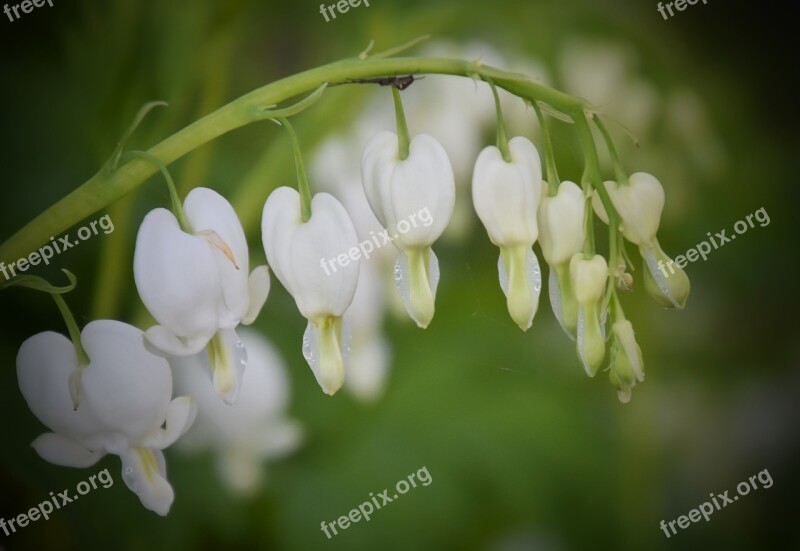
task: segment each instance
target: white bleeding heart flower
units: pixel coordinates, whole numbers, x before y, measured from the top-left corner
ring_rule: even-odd
[[[660,304],[666,307],[682,309],[685,305],[690,291],[690,282],[684,271],[676,266],[667,277],[658,266],[672,262],[662,249],[656,237],[665,200],[663,186],[653,175],[640,172],[630,176],[628,185],[620,185],[615,182],[605,182],[605,186],[608,191],[615,208],[620,215],[623,235],[629,241],[638,246],[646,269],[644,273],[646,291]],[[608,217],[597,193],[592,199],[595,211],[604,222],[608,223]]]
[[[453,213],[455,197],[455,184],[452,167],[444,148],[431,136],[424,134],[417,135],[410,141],[408,158],[400,160],[397,134],[387,131],[380,131],[367,142],[362,157],[362,176],[365,193],[372,210],[400,251],[395,268],[395,278],[407,311],[419,327],[427,328],[435,312],[435,295],[439,277],[438,260],[431,247],[444,231]],[[423,212],[431,223],[412,224]]]
[[[196,413],[195,403],[188,397],[172,398],[172,380],[169,366],[166,360],[151,353],[144,347],[142,331],[118,321],[100,320],[89,323],[81,332],[81,341],[91,360],[81,376],[81,403],[77,410],[73,407],[69,389],[69,377],[79,363],[73,345],[64,335],[52,332],[39,333],[22,343],[16,362],[19,387],[30,409],[39,420],[52,431],[42,434],[31,445],[44,460],[58,465],[84,468],[93,465],[107,453],[118,455],[122,461],[123,480],[147,508],[163,516],[167,514],[174,499],[174,493],[167,479],[163,450],[176,441],[191,425]]]
[[[646,173],[639,172],[630,175],[628,185],[621,185],[613,181],[606,181],[604,184],[615,208],[620,215],[623,235],[628,240],[638,246],[651,247],[656,236],[660,221],[665,201],[663,186],[654,176]],[[598,194],[594,193],[593,206],[599,217],[607,224],[608,216]]]
[[[218,395],[227,403],[234,403],[238,395],[242,375],[246,362],[246,352],[235,332],[237,325],[253,323],[269,294],[270,281],[268,267],[262,266],[249,273],[248,249],[242,227],[230,203],[215,191],[205,188],[195,188],[186,197],[183,207],[191,232],[183,231],[173,213],[163,208],[155,209],[146,216],[138,232],[134,260],[134,273],[137,289],[144,304],[159,324],[145,331],[145,338],[151,350],[166,357],[194,356],[207,347],[213,368],[213,385]]]
[[[585,238],[585,224],[584,220],[586,204],[582,189],[573,182],[565,181],[560,184],[556,196],[543,196],[539,209],[539,223],[540,233],[539,240],[543,255],[550,268],[549,284],[550,298],[554,313],[565,332],[574,339],[577,330],[578,304],[571,285],[569,266],[572,256],[583,249]]]
[[[572,258],[570,264],[570,272],[571,282],[578,304],[577,338],[576,343],[579,356],[588,375],[592,378],[602,366],[605,357],[604,310],[604,291],[608,276],[608,267],[605,258],[599,255],[595,255],[590,259],[585,259],[583,253],[577,253]]]
[[[614,323],[612,327],[613,341],[611,348],[610,370],[609,375],[612,384],[618,391],[618,399],[625,404],[631,400],[631,389],[639,382],[644,381],[644,368],[641,350],[636,342],[632,325],[628,320],[623,319]]]
[[[258,333],[249,329],[243,329],[240,334],[248,352],[248,365],[243,377],[241,393],[236,403],[229,406],[220,401],[206,382],[204,371],[211,370],[208,362],[204,361],[204,370],[198,370],[196,365],[183,358],[171,359],[176,392],[190,396],[197,402],[198,416],[192,428],[178,444],[180,448],[189,451],[211,450],[215,452],[218,471],[223,481],[235,492],[249,494],[258,489],[264,472],[263,465],[269,460],[282,457],[292,452],[299,446],[302,436],[299,424],[286,416],[290,395],[289,382],[284,364],[273,346]]]
[[[473,175],[472,192],[474,208],[486,229],[490,239],[501,251],[498,263],[501,286],[507,298],[507,307],[512,318],[523,331],[528,329],[537,310],[541,288],[541,272],[538,260],[532,248],[539,235],[537,216],[542,193],[542,179],[540,158],[534,145],[525,137],[514,137],[508,143],[510,161],[505,161],[500,150],[494,146],[486,147],[478,156]]]
[[[358,282],[360,258],[352,259],[347,253],[352,249],[357,250],[358,240],[354,226],[347,212],[337,199],[326,193],[318,193],[312,198],[310,220],[302,222],[300,197],[296,189],[281,187],[271,193],[266,202],[262,219],[262,238],[268,262],[276,276],[294,299],[301,314],[309,321],[304,337],[304,355],[324,393],[332,395],[343,385],[345,374],[345,354],[349,337],[342,323],[342,317],[352,301]],[[334,263],[328,273],[320,268],[321,262],[342,255],[347,257],[345,262]]]

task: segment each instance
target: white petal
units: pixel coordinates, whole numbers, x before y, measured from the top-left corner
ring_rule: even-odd
[[[29,338],[21,345],[16,362],[18,382],[22,395],[34,415],[44,424],[54,432],[79,438],[86,438],[98,433],[102,428],[92,414],[83,404],[75,411],[70,395],[68,379],[78,366],[77,356],[71,341],[64,336],[53,332],[43,332]]]
[[[41,435],[31,444],[41,458],[51,463],[62,466],[81,468],[91,467],[105,455],[102,451],[91,451],[74,441],[62,435],[54,433],[45,433]]]
[[[166,468],[163,453],[159,450],[153,450],[146,448],[133,448],[121,456],[123,479],[127,486],[139,497],[142,504],[148,509],[155,512],[161,516],[167,515],[174,500],[174,493],[172,487],[166,479]]]
[[[394,133],[387,131],[381,131],[370,138],[365,146],[362,158],[362,178],[365,194],[370,206],[380,223],[385,227],[389,227],[389,222],[384,207],[386,203],[393,171],[399,161],[398,138]]]
[[[134,440],[162,424],[171,399],[172,389],[171,375],[167,361],[145,350],[141,331],[122,322],[107,320],[89,322],[82,332],[82,342],[92,362],[83,374],[82,379],[84,394],[82,407],[86,406],[106,429],[124,434]]]
[[[195,419],[197,412],[197,406],[190,397],[185,396],[176,398],[170,403],[166,416],[166,429],[159,428],[149,434],[142,440],[141,445],[145,447],[159,449],[164,449],[170,446],[179,438],[188,431]]]
[[[319,193],[312,199],[312,216],[308,222],[299,226],[292,237],[291,246],[292,255],[288,267],[284,267],[285,274],[292,282],[293,296],[302,315],[309,319],[343,315],[352,302],[359,276],[360,258],[353,259],[348,252],[352,249],[357,249],[358,240],[353,224],[343,206],[331,194]],[[346,261],[335,265],[335,272],[331,267],[328,274],[321,267],[321,260],[334,258],[346,254]]]
[[[486,228],[492,242],[497,245],[533,244],[538,237],[537,212],[541,198],[541,169],[538,153],[532,143],[524,138],[513,138],[509,144],[512,156],[512,162],[505,162],[498,148],[491,146],[484,149],[479,156],[475,166],[472,191],[475,210]]]
[[[582,190],[573,182],[563,181],[559,186],[557,195],[553,197],[544,197],[539,207],[539,215],[538,220],[540,233],[539,240],[543,255],[547,263],[552,266],[564,264],[568,262],[574,254],[582,250],[585,239],[584,217],[585,203]]]
[[[175,335],[169,328],[160,325],[149,328],[144,334],[145,346],[150,352],[163,357],[184,357],[197,354],[207,346],[209,341],[213,336],[214,332],[203,333],[199,333],[190,338],[182,338]]]
[[[290,187],[279,187],[270,194],[265,204],[262,216],[262,240],[268,262],[273,272],[284,287],[294,296],[293,282],[284,271],[289,267],[292,251],[292,237],[298,226],[302,223],[299,193]]]
[[[219,247],[211,246],[215,258],[221,283],[225,307],[220,309],[220,327],[234,327],[247,311],[249,303],[248,286],[249,262],[248,248],[241,224],[233,208],[227,200],[211,189],[199,187],[192,190],[185,199],[184,210],[195,235],[208,230],[215,232],[229,249],[233,256],[233,262]]]
[[[181,231],[173,214],[165,209],[155,209],[146,216],[138,232],[134,257],[134,273],[137,289],[143,302],[155,319],[181,337],[191,337],[199,333],[208,333],[218,330],[218,310],[222,295],[221,281],[213,247],[203,238],[190,235]]]
[[[268,297],[271,285],[268,265],[256,267],[251,273],[248,282],[249,305],[246,313],[241,320],[242,324],[249,325],[253,323],[259,314],[265,303]]]
[[[408,158],[396,164],[388,190],[389,197],[384,190],[384,211],[387,216],[387,228],[392,236],[397,235],[396,243],[404,248],[429,246],[439,238],[447,226],[454,210],[455,194],[455,183],[451,165],[444,149],[433,137],[421,133],[411,140]],[[427,226],[421,224],[413,225],[414,217],[427,210],[433,221]],[[402,232],[399,226],[403,221],[410,222],[412,227],[406,232]]]

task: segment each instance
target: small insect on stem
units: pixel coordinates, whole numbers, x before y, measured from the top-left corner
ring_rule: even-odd
[[[392,86],[402,91],[409,87],[415,80],[419,80],[425,77],[416,77],[413,75],[408,75],[404,76],[399,76],[383,77],[364,79],[354,79],[348,80],[339,84],[360,84],[364,83],[371,84],[377,84],[381,86]],[[331,86],[339,85],[338,83]]]

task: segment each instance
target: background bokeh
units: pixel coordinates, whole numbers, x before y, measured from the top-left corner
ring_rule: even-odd
[[[797,531],[800,445],[796,235],[791,212],[799,188],[793,169],[798,146],[794,78],[797,55],[788,11],[752,2],[702,2],[664,22],[652,2],[563,0],[473,2],[374,0],[326,24],[316,3],[231,0],[56,2],[14,22],[0,21],[3,180],[0,241],[91,176],[105,160],[141,103],[160,98],[171,105],[148,116],[130,146],[146,148],[200,116],[266,82],[360,52],[372,38],[381,50],[430,32],[429,48],[501,60],[510,70],[531,71],[553,85],[586,97],[638,135],[638,149],[613,125],[627,169],[654,172],[666,186],[667,201],[659,241],[674,256],[764,206],[771,220],[687,268],[693,293],[684,312],[663,311],[640,290],[622,298],[644,354],[647,378],[627,405],[620,404],[605,375],[589,380],[543,297],[533,328],[522,334],[509,318],[497,281],[497,252],[474,219],[436,247],[442,268],[435,321],[423,332],[405,318],[388,314],[384,328],[393,355],[384,397],[367,405],[342,392],[333,398],[323,395],[299,352],[304,321],[278,281],[256,326],[279,349],[287,365],[292,389],[290,414],[304,426],[304,444],[295,454],[265,466],[265,484],[256,495],[240,499],[220,483],[211,456],[167,451],[169,476],[178,497],[168,518],[146,511],[122,482],[116,456],[84,471],[47,465],[28,445],[43,429],[22,400],[15,376],[15,354],[26,337],[43,330],[64,330],[50,297],[17,288],[0,293],[0,516],[8,519],[107,466],[116,483],[7,538],[0,533],[0,549],[434,549],[451,550],[686,549],[800,549]],[[260,211],[271,188],[295,183],[286,134],[272,124],[257,124],[224,136],[171,166],[183,192],[198,184],[212,187],[231,199],[245,224],[253,258],[263,262],[259,231]],[[155,177],[108,209],[116,229],[58,257],[45,277],[67,267],[79,277],[79,288],[66,297],[80,322],[107,317],[147,324],[133,284],[131,263],[136,229],[147,210],[168,204],[163,182]],[[391,105],[387,91],[340,86],[295,121],[309,160],[328,137],[348,132],[380,104],[391,123]],[[434,480],[328,541],[318,528],[425,465]],[[675,518],[766,468],[775,482],[667,540],[658,522]],[[580,150],[569,125],[556,123],[554,133],[561,177],[580,178]],[[412,85],[415,109],[451,104],[446,85],[431,76]],[[519,109],[509,123],[521,133],[539,136],[534,114]],[[478,145],[492,143],[492,128],[485,127]]]

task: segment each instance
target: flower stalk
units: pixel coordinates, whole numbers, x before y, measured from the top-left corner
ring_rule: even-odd
[[[279,104],[294,97],[312,92],[324,84],[344,84],[352,80],[404,74],[443,74],[485,79],[490,78],[498,86],[513,94],[532,101],[541,101],[567,115],[583,114],[585,101],[541,84],[525,76],[484,65],[479,61],[424,57],[374,58],[349,58],[299,73],[266,85],[248,93],[198,120],[152,147],[147,151],[162,163],[168,165],[206,143],[226,133],[256,121],[263,120],[264,107]],[[49,240],[50,236],[62,233],[79,221],[104,208],[135,189],[159,169],[146,159],[136,158],[111,172],[105,167],[80,186],[36,217],[0,246],[0,261],[10,262],[27,254]]]

